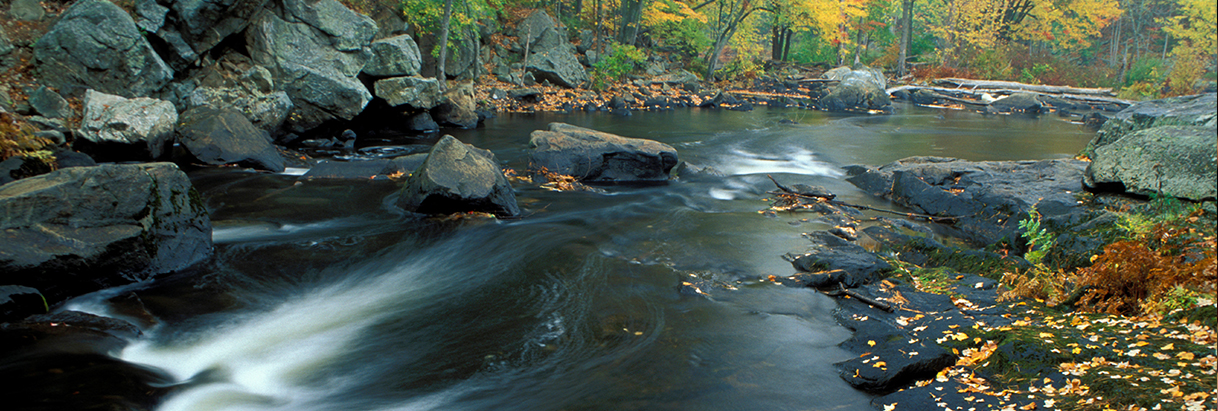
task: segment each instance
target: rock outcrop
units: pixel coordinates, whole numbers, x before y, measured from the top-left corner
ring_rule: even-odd
[[[538,81],[546,80],[556,85],[571,88],[578,88],[590,80],[586,71],[576,55],[576,48],[567,40],[566,32],[557,26],[552,18],[542,10],[537,10],[519,24],[516,33],[522,43],[528,42],[528,56],[525,68]]]
[[[1116,141],[1128,134],[1144,129],[1167,125],[1218,127],[1216,120],[1218,116],[1218,93],[1207,93],[1198,95],[1175,97],[1139,102],[1113,115],[1103,126],[1096,136],[1082,152],[1089,156],[1098,148]]]
[[[81,0],[69,7],[52,28],[35,43],[34,50],[38,74],[44,84],[68,95],[80,96],[87,89],[94,89],[105,93],[131,97],[149,96],[160,89],[173,78],[173,70],[166,64],[142,35],[129,14],[114,4],[104,0]]]
[[[432,148],[423,162],[414,172],[400,193],[398,205],[407,210],[425,214],[445,214],[461,212],[483,212],[503,216],[517,216],[520,212],[513,190],[490,152],[469,146],[450,136],[446,135]]]
[[[173,140],[174,125],[179,115],[171,102],[145,97],[129,99],[88,89],[85,95],[82,123],[74,147],[91,154],[98,159],[115,161],[160,159],[167,155]]]
[[[371,58],[363,68],[363,72],[371,76],[382,77],[413,76],[419,74],[422,62],[420,52],[414,40],[408,35],[400,35],[371,42]]]
[[[1098,187],[1108,184],[1119,184],[1124,191],[1145,195],[1162,194],[1198,201],[1218,199],[1218,139],[1218,128],[1201,126],[1157,126],[1127,134],[1113,142],[1097,147],[1092,154],[1092,161],[1084,171],[1085,184],[1091,187]]]
[[[574,176],[585,182],[660,182],[668,180],[670,170],[678,164],[677,151],[669,145],[652,140],[628,138],[562,123],[551,123],[549,131],[539,130],[532,132],[530,140],[531,149],[530,156],[531,165],[535,170],[543,168],[552,173]]]
[[[1076,160],[1056,160],[1001,162],[997,161],[977,162],[937,157],[910,157],[877,168],[858,166],[847,167],[848,181],[871,194],[895,201],[918,212],[931,215],[956,217],[955,227],[960,235],[978,244],[987,245],[1004,240],[1015,242],[1019,240],[1018,223],[1034,205],[1045,218],[1074,220],[1079,219],[1076,194],[1083,191],[1082,173],[1088,163]]]
[[[108,165],[68,168],[0,186],[0,239],[0,284],[16,284],[38,288],[51,304],[70,297],[106,288],[147,280],[156,275],[184,269],[210,258],[212,250],[210,219],[186,175],[170,162],[130,165]]]
[[[272,4],[270,0],[220,0],[198,1],[170,1],[140,0],[136,6],[136,11],[139,16],[137,23],[141,29],[154,34],[164,45],[164,57],[175,70],[183,70],[229,36],[239,33],[247,27],[255,13]]]
[[[182,114],[177,131],[178,141],[196,160],[205,164],[216,165],[236,164],[274,172],[282,172],[285,167],[284,160],[272,144],[269,135],[248,121],[245,116],[234,110],[202,106],[190,109]]]
[[[287,123],[288,130],[295,132],[303,132],[334,119],[350,120],[360,113],[372,98],[371,92],[356,78],[372,54],[367,48],[376,32],[375,23],[369,18],[349,10],[334,0],[285,0],[282,16],[265,9],[256,14],[245,32],[247,49],[254,63],[269,69],[279,87],[291,97],[294,106]]]

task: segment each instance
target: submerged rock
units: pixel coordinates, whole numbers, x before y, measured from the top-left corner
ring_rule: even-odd
[[[156,275],[184,269],[209,258],[212,251],[210,219],[186,175],[170,162],[128,165],[108,165],[69,168],[0,186],[0,209],[7,210],[0,217],[0,284],[17,284],[38,288],[52,304],[70,297],[106,288],[147,280]]]
[[[621,182],[668,181],[670,170],[678,164],[677,151],[669,145],[652,140],[628,138],[562,123],[550,123],[550,131],[539,130],[532,132],[530,142],[531,147],[530,160],[535,169],[545,168],[550,173],[574,176],[585,182]]]
[[[445,135],[429,152],[426,159],[414,172],[402,190],[398,203],[404,209],[426,214],[447,214],[461,212],[484,212],[502,216],[514,216],[520,213],[512,187],[489,152],[462,143],[452,136]]]

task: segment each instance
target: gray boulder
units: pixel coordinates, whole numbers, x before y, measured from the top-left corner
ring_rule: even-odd
[[[39,0],[13,0],[8,11],[9,17],[19,21],[37,21],[42,19],[45,15],[45,11]]]
[[[951,158],[933,157],[909,157],[880,167],[846,166],[849,182],[874,195],[892,200],[919,213],[956,218],[954,226],[962,237],[981,245],[994,244],[1002,240],[1016,241],[1019,237],[1018,221],[1025,218],[1033,205],[1046,218],[1065,221],[1078,219],[1082,210],[1075,195],[1083,190],[1082,175],[1087,163],[1079,160],[1009,161],[973,162]]]
[[[562,123],[549,123],[549,131],[539,130],[532,132],[530,140],[530,160],[533,168],[544,168],[552,173],[574,176],[586,182],[624,182],[667,181],[671,170],[678,162],[676,150],[669,145],[652,140],[628,138]]]
[[[363,69],[364,73],[372,76],[385,77],[408,76],[418,75],[421,67],[421,56],[417,45],[409,35],[401,35],[379,40],[371,43],[371,58]]]
[[[476,128],[479,120],[473,88],[471,83],[462,83],[447,90],[444,96],[444,102],[438,105],[434,111],[434,120],[441,124],[471,129]]]
[[[194,158],[205,164],[218,165],[234,164],[281,173],[285,167],[284,160],[273,145],[267,133],[251,124],[242,113],[229,109],[222,109],[205,106],[190,109],[182,114],[177,131],[178,141]]]
[[[994,100],[986,108],[987,112],[996,113],[1008,113],[1039,114],[1044,110],[1044,104],[1040,99],[1039,95],[1034,93],[1020,92]]]
[[[313,128],[326,121],[335,119],[350,120],[360,113],[373,96],[356,77],[361,72],[371,53],[366,49],[376,28],[366,16],[359,15],[338,5],[344,11],[328,17],[315,16],[300,10],[288,16],[295,18],[304,15],[300,22],[288,21],[265,10],[256,15],[246,32],[247,48],[254,63],[265,67],[272,73],[275,82],[292,100],[294,107],[286,125],[291,131],[302,132]],[[338,4],[332,0],[321,0],[317,4]],[[310,21],[322,28],[309,25]],[[290,2],[298,7],[300,2]]]
[[[446,214],[460,212],[484,212],[502,216],[514,216],[520,213],[512,188],[493,157],[482,150],[463,144],[454,137],[446,135],[431,149],[426,159],[413,173],[401,193],[397,204],[405,209],[426,214]]]
[[[184,269],[208,259],[212,252],[210,219],[188,177],[171,162],[126,165],[113,164],[65,169],[0,186],[0,222],[5,241],[0,241],[0,284],[18,284],[38,288],[52,305],[70,297],[106,288],[147,280],[156,275]]]
[[[82,0],[69,7],[54,26],[34,44],[34,53],[38,73],[44,84],[68,95],[80,95],[86,89],[94,89],[107,93],[130,97],[147,96],[160,89],[173,78],[173,72],[152,48],[126,12],[114,4],[104,0]]]
[[[433,78],[409,77],[397,77],[379,80],[374,85],[376,96],[386,100],[390,106],[395,107],[405,105],[418,109],[430,109],[440,104],[443,98],[438,81]]]
[[[891,110],[891,101],[885,90],[887,80],[879,70],[868,68],[853,70],[846,67],[840,67],[824,73],[824,77],[831,80],[839,80],[838,84],[832,87],[828,95],[821,99],[820,106],[827,110],[837,112],[867,112],[873,110]]]
[[[1201,126],[1159,126],[1136,131],[1095,149],[1092,155],[1092,161],[1085,170],[1084,183],[1091,187],[1106,184],[1121,183],[1125,191],[1147,195],[1154,193],[1165,194],[1197,201],[1215,199],[1218,195],[1218,140],[1218,128]]]
[[[285,20],[293,22],[302,22],[322,32],[330,38],[333,48],[340,51],[359,51],[368,46],[378,29],[374,20],[367,16],[354,12],[336,0],[283,0]]]
[[[220,0],[162,1],[152,0],[140,0],[136,7],[140,27],[159,38],[168,46],[165,51],[171,65],[178,70],[184,69],[229,36],[244,31],[256,13],[267,6],[270,0]]]
[[[72,110],[67,101],[57,93],[44,86],[42,86],[30,93],[28,101],[34,111],[43,116],[49,118],[67,118],[72,116]]]
[[[534,53],[529,57],[528,64],[525,68],[538,81],[547,80],[556,85],[571,88],[579,88],[589,80],[587,72],[574,53],[573,46],[556,48]]]
[[[286,120],[293,106],[291,101],[286,92],[278,91],[266,94],[257,91],[253,92],[246,89],[229,87],[223,88],[199,87],[190,93],[183,101],[187,109],[198,107],[229,108],[242,114],[256,127],[274,136]]]
[[[48,310],[48,305],[43,296],[37,289],[23,286],[13,285],[2,285],[0,288],[0,322],[13,322],[35,314],[45,314]]]
[[[542,39],[545,32],[558,29],[555,22],[544,10],[538,9],[532,13],[518,24],[514,34],[520,41],[521,48],[526,44],[529,44],[531,48],[536,45],[535,43]]]
[[[0,26],[0,64],[4,64],[1,61],[12,52],[15,48],[11,41],[8,37],[4,28]]]
[[[144,97],[129,99],[88,89],[85,95],[83,118],[75,144],[78,149],[89,153],[96,158],[111,160],[136,160],[159,159],[168,154],[173,138],[174,125],[179,115],[171,102]]]
[[[1084,155],[1091,156],[1094,151],[1100,147],[1115,142],[1124,136],[1140,130],[1159,126],[1174,125],[1216,127],[1218,114],[1218,94],[1207,93],[1198,95],[1175,97],[1139,102],[1119,112],[1105,122],[1102,128],[1083,151]]]

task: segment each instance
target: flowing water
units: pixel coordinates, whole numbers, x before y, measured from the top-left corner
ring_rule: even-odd
[[[894,208],[844,182],[841,165],[883,164],[911,155],[941,155],[976,160],[1067,158],[1082,148],[1093,133],[1054,117],[987,116],[904,106],[891,116],[836,116],[812,111],[759,109],[751,112],[683,110],[636,114],[626,118],[605,114],[503,115],[474,130],[452,131],[462,141],[494,151],[507,168],[525,169],[529,131],[560,121],[627,136],[658,140],[676,147],[682,160],[719,170],[724,176],[681,179],[664,185],[603,187],[604,193],[555,192],[517,183],[523,219],[446,222],[402,214],[391,206],[395,185],[387,181],[323,181],[219,169],[192,172],[192,180],[211,205],[217,256],[206,268],[160,279],[134,293],[154,317],[127,316],[145,327],[147,334],[120,353],[124,360],[164,369],[181,382],[160,410],[868,410],[869,395],[850,389],[831,365],[850,356],[836,346],[850,335],[832,320],[833,300],[811,290],[787,288],[757,279],[793,273],[781,255],[808,249],[800,233],[829,228],[813,214],[762,215],[770,174],[784,182],[823,185],[847,202]],[[70,306],[117,316],[130,312],[123,304],[85,298]],[[693,279],[712,285],[705,296],[679,292],[679,283]],[[361,142],[369,146],[435,142],[405,137]]]

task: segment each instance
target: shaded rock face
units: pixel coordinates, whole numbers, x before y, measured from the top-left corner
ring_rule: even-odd
[[[210,219],[186,175],[170,162],[130,165],[108,165],[70,168],[0,186],[0,244],[0,283],[25,285],[39,289],[51,304],[72,296],[149,279],[156,275],[184,269],[208,259],[212,252]]]
[[[1013,243],[1019,239],[1018,223],[1034,205],[1045,218],[1074,220],[1082,217],[1075,194],[1083,190],[1082,175],[1087,163],[1076,160],[1061,160],[998,162],[976,162],[940,157],[910,157],[877,168],[858,166],[847,166],[848,181],[871,194],[890,199],[924,214],[959,217],[955,226],[965,238],[982,245],[990,245],[1005,239]]]
[[[8,322],[22,319],[28,316],[36,314],[47,313],[48,307],[43,296],[38,290],[29,287],[12,285],[2,285],[0,288],[0,322]]]
[[[363,69],[364,73],[373,76],[383,77],[404,76],[413,76],[419,74],[422,62],[419,50],[413,39],[408,35],[400,35],[372,42],[370,46],[371,58]]]
[[[533,169],[544,168],[552,173],[574,176],[586,182],[660,182],[668,180],[670,171],[678,162],[676,150],[669,145],[652,140],[628,138],[562,123],[551,123],[549,131],[539,130],[532,132],[530,142],[531,147],[530,159]]]
[[[204,106],[187,110],[181,117],[177,131],[178,141],[195,159],[206,164],[216,165],[235,164],[281,173],[285,167],[283,159],[272,144],[268,135],[248,121],[244,115],[232,109],[220,109]]]
[[[519,24],[516,30],[516,34],[522,43],[529,43],[529,54],[525,68],[538,81],[547,80],[553,84],[569,88],[578,88],[590,80],[586,71],[576,55],[576,48],[568,40],[566,35],[548,14],[541,10],[537,10]]]
[[[276,85],[272,75],[265,67],[253,64],[249,58],[231,51],[223,56],[214,63],[196,72],[190,80],[198,86],[180,99],[180,108],[183,112],[195,107],[204,106],[219,108],[228,108],[241,112],[252,124],[274,136],[278,136],[293,106],[291,99],[285,91],[276,91]]]
[[[798,255],[789,255],[788,258],[796,270],[804,272],[825,272],[839,270],[846,275],[836,279],[835,283],[839,282],[844,284],[848,287],[854,287],[880,279],[886,274],[893,270],[892,266],[870,252],[863,247],[823,231],[819,231],[807,235],[813,244],[813,248],[804,254]]]
[[[879,70],[867,68],[856,70],[851,70],[845,67],[840,67],[829,71],[824,74],[825,78],[833,80],[839,80],[839,84],[832,89],[829,94],[822,98],[820,105],[829,111],[850,112],[891,109],[891,100],[885,91],[886,79]]]
[[[123,10],[112,3],[102,0],[82,0],[70,6],[53,28],[35,43],[34,51],[38,73],[44,84],[66,94],[79,96],[86,88],[127,97],[147,96],[160,89],[173,78],[173,72],[141,34],[131,17]]]
[[[91,153],[96,158],[110,160],[137,160],[160,159],[169,153],[169,147],[173,141],[173,129],[179,115],[171,102],[143,97],[130,99],[89,90],[85,94],[83,117],[78,139],[74,144],[77,149]]]
[[[1125,135],[1141,130],[1158,126],[1171,125],[1218,127],[1216,120],[1218,116],[1218,93],[1207,93],[1198,95],[1175,97],[1139,102],[1119,112],[1105,122],[1102,128],[1084,150],[1083,154],[1090,156],[1099,147],[1115,142]]]
[[[67,118],[72,116],[72,110],[66,100],[57,93],[44,86],[43,86],[30,93],[29,98],[29,103],[34,110],[39,114],[45,117],[52,118]]]
[[[294,106],[287,123],[288,130],[301,133],[332,119],[350,120],[360,113],[372,98],[371,92],[355,77],[361,72],[371,55],[367,47],[376,31],[375,23],[369,18],[353,12],[332,0],[309,2],[301,0],[290,0],[284,2],[285,8],[282,18],[268,10],[261,10],[253,19],[246,31],[246,45],[253,62],[269,69],[276,83],[292,100]]]
[[[479,120],[473,88],[471,83],[463,83],[448,90],[444,95],[444,102],[438,105],[435,110],[434,120],[441,124],[471,129],[476,128]]]
[[[1218,128],[1201,126],[1158,126],[1129,133],[1111,143],[1097,147],[1092,155],[1092,162],[1087,166],[1084,175],[1086,185],[1096,187],[1106,184],[1121,184],[1125,191],[1146,195],[1156,193],[1185,198],[1196,201],[1215,199],[1218,195],[1218,140]]]
[[[386,100],[389,105],[395,107],[405,105],[418,109],[428,110],[438,105],[444,100],[438,80],[432,78],[410,77],[396,77],[376,81],[374,85],[376,96]]]
[[[402,191],[398,203],[402,208],[425,214],[446,214],[460,212],[484,212],[502,216],[514,216],[520,214],[514,192],[490,152],[469,146],[450,136],[446,135],[433,147],[421,165],[414,172]]]
[[[160,39],[167,47],[163,48],[169,63],[176,70],[183,70],[205,53],[223,41],[226,37],[240,32],[246,28],[254,14],[269,4],[270,0],[218,0],[196,1],[168,1],[142,0],[137,3],[136,11],[140,17],[137,22],[140,27]]]

